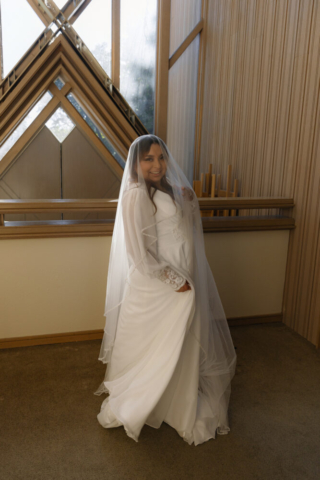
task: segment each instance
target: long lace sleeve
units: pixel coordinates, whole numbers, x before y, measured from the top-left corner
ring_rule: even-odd
[[[158,258],[157,251],[157,233],[153,211],[153,206],[145,191],[138,187],[129,190],[125,192],[122,203],[124,228],[126,247],[130,265],[134,265],[141,273],[151,279],[157,278],[175,290],[179,290],[185,283],[186,279],[164,261]]]
[[[156,271],[156,277],[161,281],[169,285],[175,290],[179,290],[185,283],[185,278],[179,275],[175,270],[168,266],[167,266],[162,269],[158,271]]]

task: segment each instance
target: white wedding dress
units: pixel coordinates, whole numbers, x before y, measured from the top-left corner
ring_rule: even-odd
[[[127,435],[137,441],[141,430],[145,424],[158,429],[163,421],[172,426],[186,442],[197,445],[215,437],[216,433],[223,434],[228,433],[226,412],[219,412],[219,406],[212,405],[199,389],[199,343],[196,338],[200,328],[200,319],[195,316],[195,294],[194,289],[178,293],[174,291],[179,289],[191,275],[192,250],[181,223],[181,211],[175,207],[170,196],[158,189],[153,197],[157,207],[156,219],[157,223],[158,254],[169,266],[159,278],[149,278],[135,269],[126,287],[126,295],[121,307],[115,341],[104,384],[105,391],[110,395],[103,401],[98,418],[101,425],[107,429],[123,425]]]

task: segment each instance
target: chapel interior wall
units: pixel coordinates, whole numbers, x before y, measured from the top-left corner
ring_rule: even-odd
[[[112,236],[99,236],[97,237],[82,237],[2,240],[0,254],[1,274],[0,278],[1,306],[0,339],[98,330],[104,328],[105,320],[104,313],[108,263]],[[205,233],[205,245],[207,258],[214,275],[227,317],[235,317],[269,315],[281,313],[289,230]]]

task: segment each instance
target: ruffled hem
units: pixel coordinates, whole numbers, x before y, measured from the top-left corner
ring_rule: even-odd
[[[226,425],[211,427],[208,425],[202,420],[200,425],[197,421],[192,432],[178,431],[177,432],[187,444],[196,446],[206,442],[211,439],[216,439],[216,434],[221,435],[225,435],[230,432],[230,428]],[[127,425],[117,417],[112,410],[109,403],[109,397],[107,397],[102,404],[100,413],[97,416],[100,425],[105,428],[116,428],[122,425],[128,437],[138,443],[138,439],[139,435],[134,434]],[[159,428],[147,423],[145,424],[154,428]]]
[[[227,426],[220,426],[213,429],[206,429],[206,431],[202,431],[201,434],[197,428],[194,429],[193,432],[186,432],[178,431],[178,433],[183,439],[185,441],[190,445],[194,444],[196,446],[206,442],[211,439],[216,439],[216,434],[221,435],[225,435],[230,432],[230,428]]]
[[[198,417],[195,422],[192,432],[180,431],[164,419],[156,426],[151,423],[146,422],[145,424],[153,428],[159,428],[163,422],[174,428],[181,437],[185,441],[190,445],[194,444],[196,446],[206,442],[211,439],[215,439],[217,434],[220,435],[225,435],[229,433],[230,429],[227,423],[225,422],[226,418],[220,419],[211,410],[204,394],[198,391]],[[115,428],[121,426],[123,426],[128,437],[133,439],[137,444],[140,433],[136,434],[132,431],[123,419],[111,409],[109,402],[110,396],[108,395],[102,403],[100,412],[97,416],[98,420],[102,427],[107,428]],[[106,387],[103,381],[97,392],[110,394],[110,390]]]
[[[109,402],[109,396],[102,402],[100,413],[96,416],[101,426],[105,428],[115,428],[123,426],[127,436],[138,442],[138,436],[133,433],[114,413],[111,408]]]

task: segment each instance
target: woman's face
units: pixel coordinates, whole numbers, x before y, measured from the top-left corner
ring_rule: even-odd
[[[167,169],[166,161],[162,151],[160,145],[153,143],[148,153],[144,155],[140,162],[141,172],[145,180],[152,182],[159,186],[162,178],[165,174]]]

